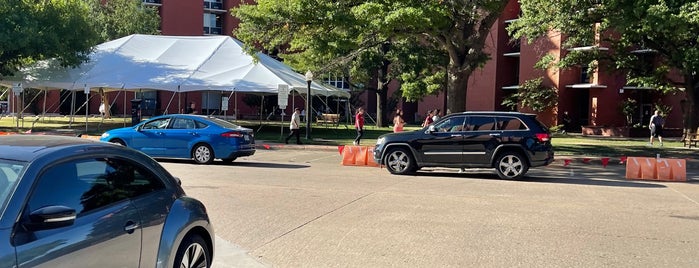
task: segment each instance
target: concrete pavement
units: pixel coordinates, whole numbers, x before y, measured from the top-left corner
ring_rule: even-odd
[[[524,181],[500,181],[488,170],[473,170],[461,175],[456,169],[436,168],[425,169],[417,176],[392,176],[380,168],[342,167],[338,162],[337,146],[268,144],[259,141],[259,155],[238,160],[231,165],[215,164],[207,167],[187,163],[166,167],[182,179],[187,193],[205,202],[215,220],[218,237],[214,267],[279,267],[320,266],[324,267],[449,266],[540,266],[544,264],[571,267],[617,265],[621,267],[642,266],[664,263],[689,268],[696,264],[679,251],[695,250],[696,236],[688,233],[699,196],[695,183],[665,183],[623,180],[624,165],[612,161],[604,168],[597,158],[585,163],[580,155],[566,167],[561,159],[546,168],[533,168]],[[208,182],[196,172],[202,168],[211,176],[220,176],[217,182]],[[688,171],[691,181],[699,180],[696,170]],[[506,258],[494,257],[507,252],[501,246],[511,244]],[[654,249],[663,248],[663,255],[656,256]],[[422,241],[420,245],[411,244],[413,240]],[[652,226],[674,226],[659,229]],[[456,252],[448,251],[455,246]]]

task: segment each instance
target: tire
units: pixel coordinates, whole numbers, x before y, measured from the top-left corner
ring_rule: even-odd
[[[524,176],[528,170],[529,166],[528,162],[519,153],[513,152],[506,152],[502,153],[495,164],[495,168],[499,177],[502,179],[517,180]]]
[[[201,236],[194,234],[186,237],[182,242],[178,248],[175,259],[175,263],[171,267],[190,268],[209,268],[211,265],[211,252],[206,242]]]
[[[203,144],[199,144],[195,145],[192,151],[192,157],[195,162],[199,164],[210,164],[214,159],[214,155],[213,151],[209,145],[205,144],[201,143]]]
[[[113,139],[108,142],[116,144],[123,146],[127,147],[126,146],[126,144],[123,140],[119,139]]]
[[[400,175],[410,174],[414,172],[417,168],[415,161],[411,153],[407,149],[403,148],[397,148],[389,151],[385,159],[385,163],[386,167],[390,173]]]

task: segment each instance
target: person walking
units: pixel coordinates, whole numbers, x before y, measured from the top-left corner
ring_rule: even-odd
[[[434,116],[433,111],[428,111],[428,113],[424,121],[423,122],[422,126],[424,127],[428,126],[434,122],[433,117]]]
[[[654,114],[651,118],[649,123],[650,133],[651,131],[649,146],[653,146],[655,136],[656,137],[657,137],[661,147],[663,146],[663,141],[662,139],[664,122],[664,118],[660,115],[658,110],[656,110]]]
[[[285,144],[289,144],[289,139],[295,136],[296,138],[296,144],[302,144],[300,140],[300,110],[299,108],[295,108],[290,121],[290,128],[291,134],[286,137]]]
[[[403,113],[401,109],[397,109],[396,111],[396,115],[394,116],[393,123],[393,132],[395,133],[404,131],[403,130],[403,128],[405,123],[402,117]]]
[[[360,142],[363,135],[364,119],[364,109],[361,107],[359,107],[355,116],[355,127],[357,132],[357,136],[354,140],[353,145],[360,145]]]

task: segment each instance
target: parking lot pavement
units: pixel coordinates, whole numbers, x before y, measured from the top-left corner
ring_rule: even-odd
[[[205,202],[218,237],[214,267],[512,267],[595,267],[604,266],[627,267],[699,267],[699,259],[693,257],[699,246],[699,235],[696,231],[699,209],[699,177],[696,170],[688,170],[689,183],[669,183],[646,181],[630,181],[623,178],[624,166],[617,163],[606,167],[595,163],[576,162],[565,165],[558,161],[546,168],[533,168],[525,179],[518,181],[499,180],[492,170],[482,169],[459,173],[457,169],[425,169],[414,176],[394,176],[379,168],[341,166],[339,152],[328,150],[276,150],[272,148],[237,160],[231,164],[195,165],[188,161],[161,161],[168,171],[180,178],[187,194]]]

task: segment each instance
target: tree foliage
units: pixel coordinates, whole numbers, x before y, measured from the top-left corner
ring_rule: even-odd
[[[519,105],[530,108],[536,112],[542,112],[557,105],[558,101],[558,96],[557,89],[553,87],[547,87],[542,84],[544,78],[539,78],[525,81],[519,88],[517,92],[507,97],[503,100],[502,105],[514,109]]]
[[[53,59],[62,66],[75,66],[85,61],[93,46],[103,42],[135,33],[154,34],[158,32],[160,19],[155,9],[143,6],[140,0],[111,0],[103,2],[99,0],[46,0],[40,1],[18,0],[5,0],[0,2],[0,76],[10,75],[20,68],[38,60]]]
[[[66,66],[77,65],[86,59],[92,47],[97,41],[97,35],[91,27],[91,19],[88,5],[83,0],[51,0],[41,1],[19,0],[5,0],[0,2],[0,76],[11,74],[22,66],[33,61],[51,58],[57,59],[61,64]]]
[[[699,96],[696,92],[699,85],[699,11],[699,1],[643,1],[621,0],[590,1],[536,0],[520,0],[522,16],[509,27],[515,38],[526,37],[530,42],[553,31],[566,35],[565,47],[595,44],[597,34],[601,33],[601,41],[611,44],[613,49],[609,52],[596,51],[591,54],[569,53],[567,57],[561,60],[563,66],[585,63],[594,65],[597,60],[607,61],[620,70],[626,71],[628,84],[636,86],[655,88],[665,92],[678,90],[678,87],[684,87],[688,107],[684,108],[685,128],[694,129],[699,125]],[[683,81],[675,81],[670,74],[674,69],[683,76]],[[638,49],[648,49],[651,53],[629,53]]]
[[[426,1],[398,0],[371,0],[367,1],[347,0],[259,0],[256,5],[243,5],[232,11],[233,15],[241,20],[240,28],[234,34],[248,44],[255,44],[268,51],[279,51],[284,59],[297,70],[309,69],[338,72],[347,75],[360,84],[368,84],[372,77],[378,77],[377,91],[385,93],[385,85],[393,79],[401,82],[402,96],[410,100],[417,100],[428,94],[436,94],[443,90],[447,81],[448,108],[454,112],[465,110],[467,78],[475,69],[481,67],[490,58],[483,51],[485,41],[491,27],[509,1],[430,0]]]
[[[119,38],[133,34],[159,34],[160,18],[156,7],[144,6],[140,0],[111,0],[107,1],[97,0],[90,0],[91,13],[94,24],[94,29],[99,36],[99,43]]]

